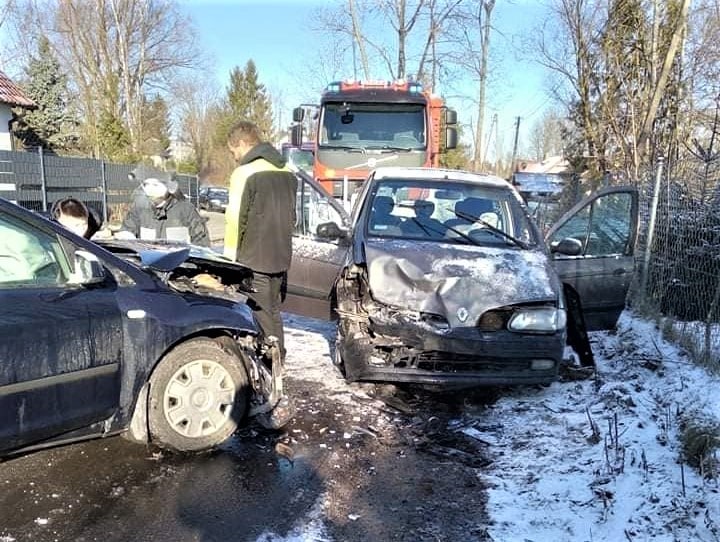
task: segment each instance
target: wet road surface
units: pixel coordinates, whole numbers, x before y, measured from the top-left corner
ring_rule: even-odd
[[[252,424],[241,429],[222,449],[203,455],[175,455],[113,437],[33,453],[0,462],[0,542],[49,541],[326,541],[474,541],[486,540],[486,496],[480,476],[488,461],[482,443],[447,429],[453,420],[482,413],[485,400],[439,399],[423,394],[386,392],[371,386],[346,385],[331,364],[328,344],[333,340],[333,327],[323,324],[314,329],[312,321],[295,319],[285,324],[288,347],[288,389],[295,399],[299,415],[281,432],[265,431]]]

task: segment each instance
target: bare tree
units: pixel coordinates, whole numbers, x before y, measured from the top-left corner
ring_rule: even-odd
[[[183,140],[190,144],[193,150],[198,171],[202,174],[210,165],[210,159],[213,142],[213,137],[220,110],[220,91],[212,83],[210,78],[204,79],[187,79],[179,81],[174,85],[171,91],[175,105],[179,125]]]
[[[370,79],[370,68],[362,32],[362,28],[360,23],[359,18],[355,5],[354,0],[348,0],[348,9],[350,13],[352,25],[353,55],[353,59],[355,64],[355,47],[358,50],[365,79]]]
[[[65,0],[58,2],[43,0],[16,0],[12,14],[17,25],[22,25],[24,31],[15,36],[19,46],[27,46],[27,42],[41,36],[47,36],[56,54],[71,71],[72,81],[77,90],[82,114],[94,153],[99,154],[100,132],[108,118],[127,131],[131,151],[139,152],[143,141],[142,110],[146,91],[166,91],[179,70],[195,68],[203,61],[195,44],[193,27],[189,20],[181,14],[174,0],[97,0],[91,3],[80,0]]]
[[[550,156],[561,155],[563,151],[562,130],[562,125],[563,121],[556,111],[548,110],[533,126],[530,133],[530,149],[536,160],[543,160]]]
[[[475,101],[477,112],[473,134],[474,143],[472,163],[475,170],[480,170],[483,166],[482,162],[484,155],[484,133],[486,101],[486,89],[488,84],[489,70],[490,35],[492,30],[491,19],[496,0],[473,0],[463,2],[453,14],[452,19],[453,32],[450,37],[454,52],[450,54],[449,62],[458,67],[462,73],[470,75],[477,84]]]
[[[678,133],[679,98],[685,84],[682,78],[682,60],[679,54],[685,41],[690,0],[674,0],[667,2],[635,0],[608,3],[600,0],[554,0],[551,19],[554,24],[539,31],[535,49],[538,61],[561,78],[569,91],[565,100],[566,107],[583,134],[585,152],[590,168],[599,176],[607,169],[622,170],[629,178],[637,178],[641,168],[659,152],[667,153]]]
[[[429,82],[433,86],[437,83],[438,65],[443,54],[440,44],[442,36],[447,32],[447,24],[453,12],[464,0],[348,0],[346,4],[319,10],[316,14],[316,31],[324,35],[329,34],[335,37],[334,50],[352,54],[353,72],[357,75],[358,56],[363,77],[367,79],[386,77],[393,79],[409,78]]]

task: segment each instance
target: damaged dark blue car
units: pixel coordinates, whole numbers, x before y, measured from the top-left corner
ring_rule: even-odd
[[[281,363],[277,345],[259,345],[258,329],[242,286],[250,271],[208,250],[135,241],[108,241],[103,247],[83,239],[36,214],[0,198],[0,440],[0,456],[88,438],[122,433],[137,441],[152,442],[164,448],[181,451],[202,451],[224,442],[247,416],[261,416],[266,425],[280,423],[272,414],[282,397]]]

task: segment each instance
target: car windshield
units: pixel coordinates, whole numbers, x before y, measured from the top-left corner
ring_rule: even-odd
[[[388,149],[417,150],[425,148],[425,133],[424,106],[420,104],[364,104],[326,103],[323,108],[320,146],[329,147],[342,147],[362,149]]]
[[[224,189],[210,189],[207,194],[209,198],[217,198],[221,199],[223,198],[227,198],[228,195],[228,191]]]
[[[432,181],[407,179],[388,179],[378,181],[371,193],[366,233],[370,236],[385,238],[397,238],[485,246],[511,246],[526,248],[538,244],[537,235],[519,201],[509,188],[481,186],[475,183],[447,180]]]

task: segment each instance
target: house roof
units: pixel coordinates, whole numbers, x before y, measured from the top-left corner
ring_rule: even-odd
[[[29,108],[34,108],[38,106],[29,98],[25,94],[21,88],[10,80],[11,79],[0,70],[0,103],[15,106],[19,106]]]
[[[516,170],[516,172],[534,173],[557,174],[568,173],[570,170],[570,163],[562,156],[551,156],[539,162],[525,161],[520,161]]]

